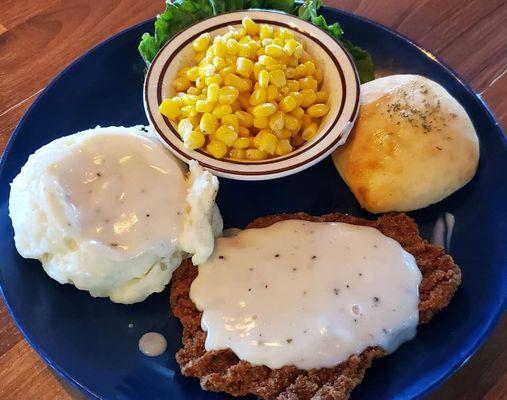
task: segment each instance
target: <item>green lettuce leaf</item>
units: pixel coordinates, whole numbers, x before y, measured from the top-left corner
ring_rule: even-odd
[[[205,18],[222,13],[235,10],[254,8],[278,10],[298,15],[299,17],[316,25],[330,34],[343,44],[353,57],[362,83],[374,79],[374,65],[371,55],[365,50],[344,38],[344,33],[338,23],[328,25],[324,17],[317,12],[322,5],[322,0],[306,0],[300,6],[296,5],[294,0],[167,0],[165,11],[156,18],[154,36],[144,32],[139,45],[139,51],[147,65],[149,65],[163,45],[177,32]]]
[[[360,47],[355,45],[344,37],[344,33],[338,23],[328,25],[324,17],[318,14],[318,10],[322,5],[322,0],[307,0],[298,8],[298,16],[303,19],[311,22],[330,34],[341,43],[347,49],[354,59],[356,67],[358,71],[360,79],[362,83],[367,82],[374,79],[374,64],[370,53]]]

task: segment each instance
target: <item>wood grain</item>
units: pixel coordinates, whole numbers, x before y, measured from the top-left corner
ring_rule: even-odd
[[[163,9],[163,0],[1,0],[0,5],[0,153],[24,112],[53,77],[79,55],[111,35],[134,24],[152,17]],[[399,31],[433,53],[456,70],[483,97],[505,131],[507,124],[507,3],[503,0],[376,0],[334,0],[326,3],[375,20]],[[0,301],[0,399],[80,399],[84,397],[57,378],[30,347],[13,324],[2,301]],[[496,400],[507,399],[507,317],[504,317],[487,342],[467,364],[427,399],[472,400],[479,399]]]

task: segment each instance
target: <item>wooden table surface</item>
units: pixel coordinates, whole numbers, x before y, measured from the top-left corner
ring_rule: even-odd
[[[155,15],[163,9],[163,0],[0,0],[0,154],[20,118],[37,96],[54,76],[83,52],[115,33]],[[334,0],[325,3],[368,17],[397,30],[431,51],[461,74],[484,99],[505,131],[507,124],[507,0]],[[23,339],[0,300],[0,399],[70,399],[83,398],[80,394],[57,378]],[[504,317],[486,343],[464,367],[428,398],[452,400],[457,399],[507,399],[507,317]]]

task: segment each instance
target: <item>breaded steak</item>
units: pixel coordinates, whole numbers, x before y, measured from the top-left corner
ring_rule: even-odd
[[[242,361],[230,350],[206,351],[204,345],[206,334],[201,328],[201,314],[189,297],[190,286],[199,271],[186,259],[175,272],[172,279],[171,304],[174,315],[179,318],[183,326],[183,348],[178,351],[176,358],[184,376],[199,377],[203,389],[214,391],[223,391],[235,396],[253,394],[264,399],[294,400],[315,399],[329,400],[347,399],[354,387],[360,383],[366,370],[375,358],[387,355],[381,347],[371,347],[333,368],[314,369],[309,371],[300,370],[293,366],[286,366],[275,370],[264,366],[255,366],[246,361]],[[246,228],[262,228],[283,220],[298,219],[319,222],[341,222],[377,228],[385,235],[398,241],[404,249],[413,255],[422,274],[422,280],[420,285],[419,322],[426,323],[449,303],[461,281],[461,273],[451,256],[445,254],[441,248],[431,244],[420,237],[418,228],[414,221],[405,214],[393,214],[385,215],[374,221],[340,214],[330,214],[319,217],[310,216],[304,213],[268,216],[259,218],[250,223]]]

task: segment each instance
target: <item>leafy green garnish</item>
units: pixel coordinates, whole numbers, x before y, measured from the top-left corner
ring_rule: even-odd
[[[157,16],[155,24],[155,31],[153,36],[147,33],[143,34],[139,47],[139,51],[148,66],[163,45],[177,32],[199,21],[211,16],[234,10],[254,8],[278,10],[293,14],[318,26],[330,34],[344,45],[353,57],[362,83],[374,79],[374,66],[371,55],[365,50],[344,38],[343,31],[338,23],[328,25],[324,17],[317,12],[322,5],[322,0],[305,0],[303,4],[298,6],[293,0],[172,0],[167,0],[165,12]]]
[[[349,52],[353,57],[362,83],[367,82],[374,79],[374,65],[370,53],[360,47],[355,45],[344,37],[344,33],[338,23],[328,25],[324,17],[318,14],[318,10],[322,5],[322,0],[307,0],[298,8],[298,16],[303,19],[311,22],[330,34],[338,40]]]

